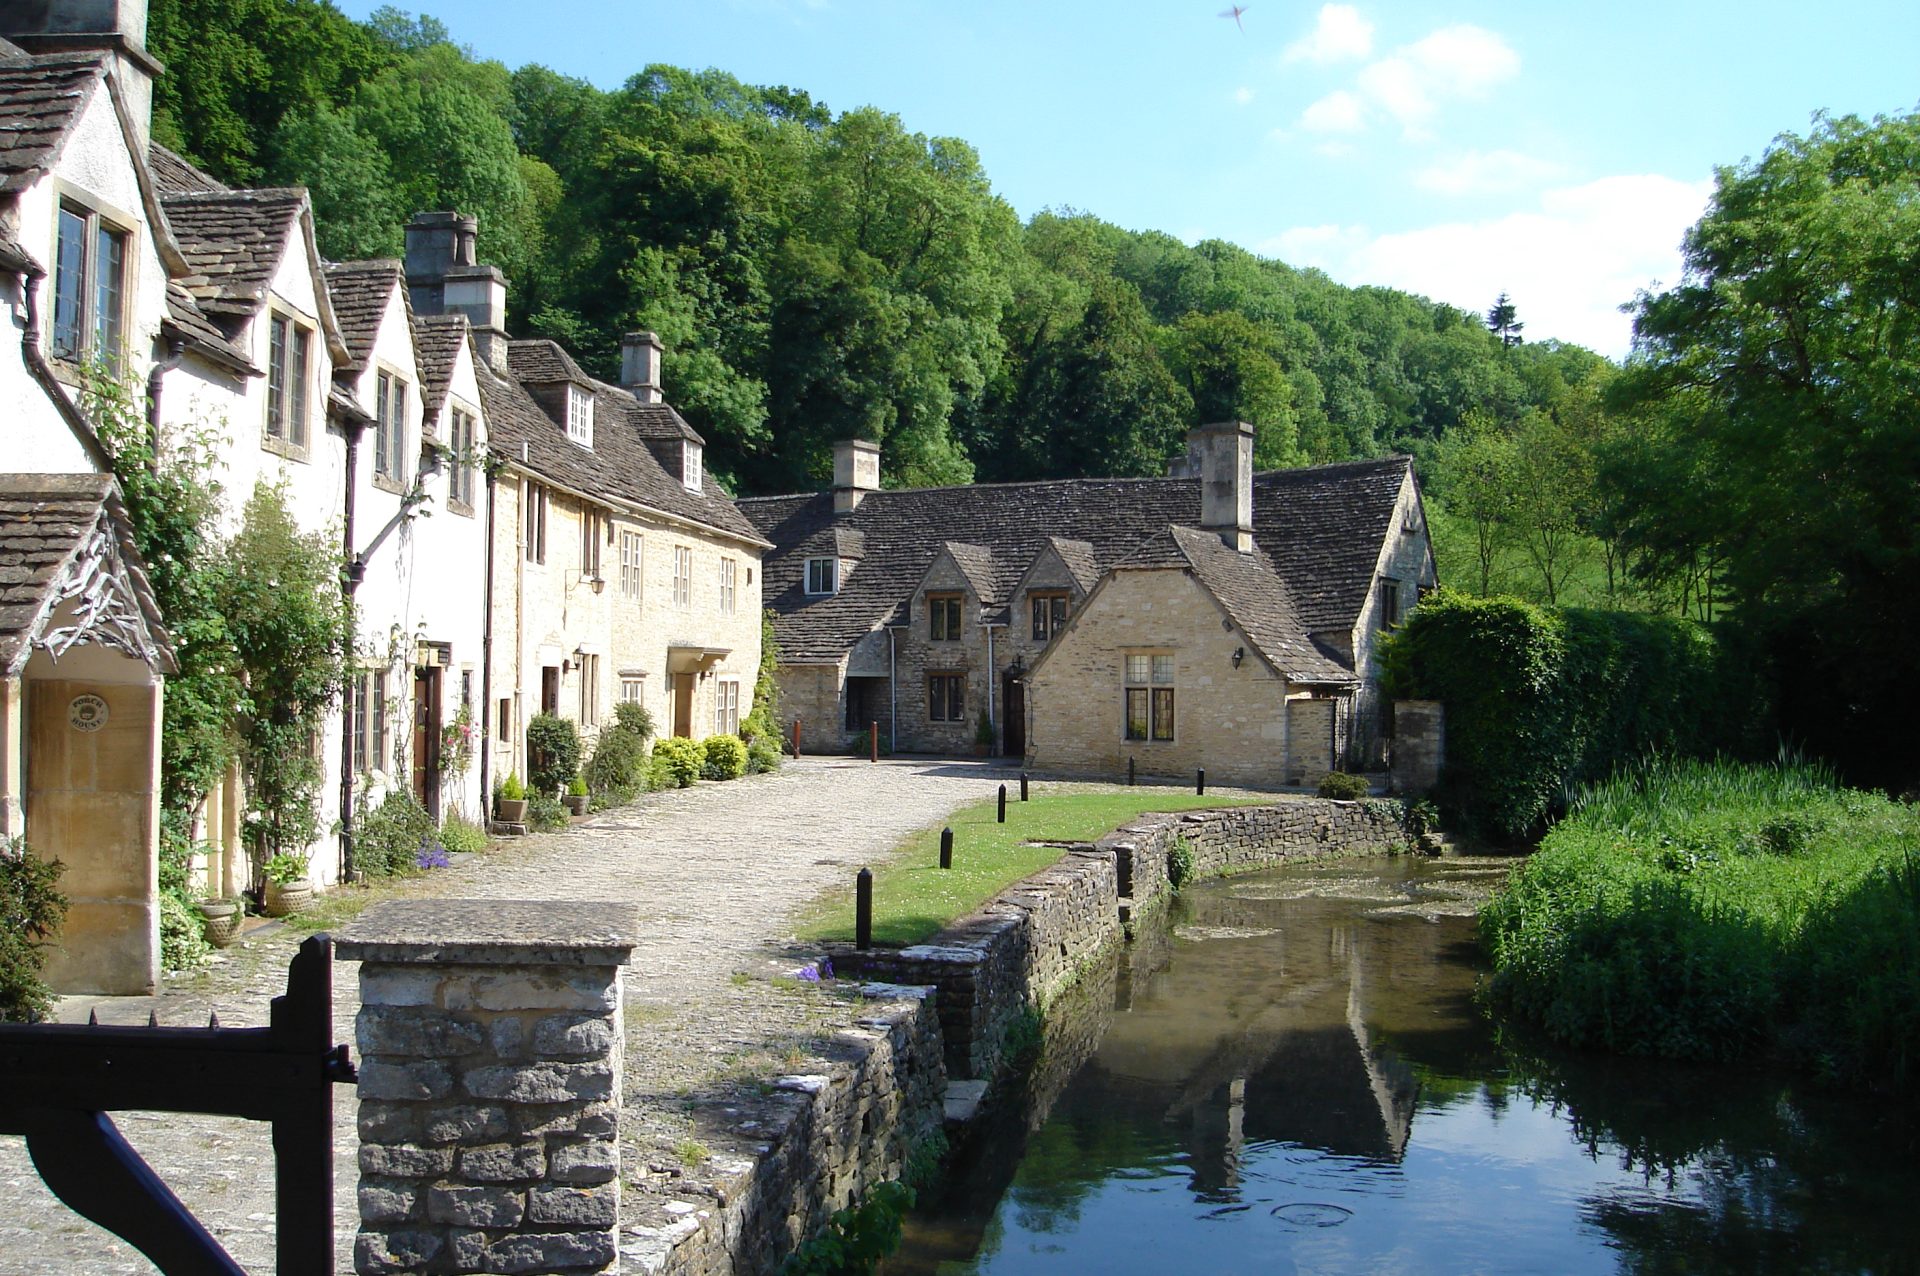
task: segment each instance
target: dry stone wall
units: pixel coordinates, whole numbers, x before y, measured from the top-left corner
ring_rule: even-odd
[[[1138,906],[1168,890],[1168,855],[1176,837],[1184,839],[1193,852],[1193,874],[1200,877],[1252,872],[1305,858],[1397,853],[1408,846],[1402,803],[1392,800],[1337,801],[1328,799],[1304,799],[1265,806],[1227,808],[1143,816],[1097,842],[1097,851],[1114,855],[1120,879],[1132,886],[1128,902]]]

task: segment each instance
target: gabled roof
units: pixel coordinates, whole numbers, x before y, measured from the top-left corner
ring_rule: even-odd
[[[1315,645],[1309,636],[1279,572],[1259,553],[1242,554],[1226,546],[1218,535],[1188,527],[1170,526],[1165,533],[1187,565],[1267,662],[1292,683],[1350,685],[1357,681],[1352,671]],[[1130,560],[1120,567],[1135,566]]]
[[[430,423],[438,416],[448,394],[454,369],[461,349],[468,342],[469,320],[462,314],[422,316],[415,320],[413,330],[416,366],[421,379],[424,419]]]
[[[163,197],[183,193],[226,191],[230,188],[168,148],[156,142],[149,145],[148,164],[156,185]]]
[[[360,372],[367,366],[392,294],[399,289],[410,320],[412,307],[406,301],[401,262],[392,258],[326,264],[326,280],[340,334],[351,360],[335,372]]]
[[[567,382],[590,388],[594,382],[558,343],[547,339],[511,340],[508,345],[509,368],[515,377],[527,384],[547,384]]]
[[[1091,543],[1051,535],[1047,541],[1083,593],[1091,590],[1099,578],[1100,572]]]
[[[164,209],[192,274],[180,281],[209,316],[250,317],[264,300],[275,269],[284,256],[307,198],[301,188],[267,188],[255,190],[182,193],[163,198]]]
[[[1200,522],[1201,496],[1197,478],[1087,479],[868,492],[855,510],[836,516],[831,492],[741,500],[738,506],[778,548],[764,560],[764,598],[776,613],[776,632],[785,659],[836,660],[869,632],[886,623],[916,588],[943,541],[957,541],[990,551],[997,566],[994,587],[1001,593],[1023,573],[1044,544],[1065,544],[1071,570],[1096,578],[1170,524],[1191,527]],[[1288,589],[1301,623],[1309,633],[1350,633],[1373,585],[1373,572],[1410,460],[1399,456],[1254,475],[1255,541]],[[803,594],[804,555],[796,548],[830,526],[864,533],[867,557],[835,596],[814,597]]]
[[[768,543],[716,484],[705,483],[701,492],[688,491],[677,476],[668,475],[640,432],[640,422],[662,410],[673,412],[663,405],[640,405],[627,391],[586,378],[585,383],[595,394],[595,422],[592,448],[576,445],[516,377],[501,378],[482,362],[476,361],[476,376],[487,422],[490,452],[546,481],[610,502],[646,508],[700,525],[758,547]]]
[[[56,475],[0,475],[0,670],[16,674],[38,648],[57,659],[73,646],[90,643],[112,647],[162,673],[174,670],[171,647],[133,539],[132,529],[115,480],[107,474]],[[77,613],[66,624],[56,625],[62,604],[75,601]]]
[[[942,556],[953,562],[975,595],[983,612],[990,610],[1001,601],[1001,591],[998,584],[999,567],[991,550],[977,545],[949,541],[942,543],[934,561],[938,562]]]
[[[208,318],[185,287],[177,281],[169,280],[166,289],[167,314],[162,321],[164,327],[204,355],[242,375],[260,375],[260,369],[252,363],[247,353],[230,341],[225,333]]]
[[[77,52],[34,56],[22,54],[0,58],[0,193],[16,193],[29,187],[50,170],[64,142],[97,88],[105,80],[105,65],[101,54]]]

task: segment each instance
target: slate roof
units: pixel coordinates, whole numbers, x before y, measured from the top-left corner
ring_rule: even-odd
[[[230,188],[168,148],[156,143],[150,143],[148,155],[148,165],[156,186],[163,197],[178,194],[226,191]]]
[[[831,492],[741,500],[738,506],[777,548],[764,559],[763,594],[776,613],[776,631],[785,659],[838,660],[864,635],[891,619],[915,590],[943,541],[976,545],[993,555],[995,596],[1002,596],[1048,540],[1066,544],[1070,570],[1096,578],[1171,524],[1190,528],[1200,521],[1201,495],[1197,478],[1084,479],[869,492],[852,512],[835,517]],[[1346,634],[1354,625],[1373,585],[1373,573],[1410,460],[1396,457],[1255,474],[1253,499],[1256,543],[1285,586],[1304,632]],[[863,532],[867,554],[842,580],[839,594],[812,598],[803,593],[805,547],[822,530],[833,526]]]
[[[983,613],[993,610],[1003,603],[1002,565],[998,563],[992,551],[982,546],[949,541],[942,544],[941,549],[955,564],[980,602]]]
[[[429,423],[436,418],[445,402],[460,349],[468,341],[469,323],[464,314],[422,316],[415,320],[413,331],[416,365],[421,379],[424,416]]]
[[[1281,576],[1259,552],[1243,555],[1227,547],[1218,535],[1190,527],[1170,526],[1166,534],[1197,578],[1222,605],[1237,626],[1268,661],[1290,681],[1315,684],[1353,684],[1356,680],[1352,671],[1312,643]]]
[[[558,343],[543,339],[524,339],[509,342],[509,366],[516,377],[527,384],[546,384],[569,382],[590,387],[594,382]]]
[[[285,252],[297,218],[307,199],[303,188],[265,188],[256,190],[181,193],[163,197],[162,204],[182,252],[194,274],[180,281],[208,315],[215,317],[250,317],[264,299],[275,269]]]
[[[1092,590],[1100,575],[1100,570],[1092,546],[1089,542],[1050,535],[1047,539],[1076,583],[1083,592]]]
[[[17,55],[0,59],[0,193],[14,194],[32,185],[50,169],[66,137],[105,75],[103,58],[98,53],[63,53],[43,55]]]
[[[757,546],[768,543],[729,497],[709,480],[700,492],[688,492],[677,476],[670,476],[642,435],[643,424],[657,429],[660,413],[679,415],[664,405],[640,405],[628,391],[581,376],[595,394],[595,420],[592,449],[575,444],[529,393],[517,377],[499,378],[484,362],[478,362],[476,373],[488,430],[489,450],[555,483],[589,495],[645,507],[719,531]],[[510,347],[510,367],[517,371],[522,361],[512,353],[520,345],[545,344],[515,342]]]
[[[27,251],[14,239],[9,235],[0,235],[0,268],[15,274],[44,273],[43,269]]]
[[[213,359],[245,375],[261,375],[260,370],[245,351],[231,341],[224,331],[209,319],[186,288],[177,281],[169,280],[166,289],[167,314],[162,323],[177,336]]]
[[[325,264],[325,275],[337,325],[350,357],[350,362],[336,369],[336,374],[362,372],[370,358],[391,293],[403,283],[401,262],[393,259],[373,260]]]
[[[54,591],[104,520],[110,534],[121,579],[139,613],[144,638],[159,669],[172,670],[172,654],[153,594],[134,544],[132,529],[113,477],[105,474],[0,474],[0,669],[16,670],[24,663],[55,605]]]

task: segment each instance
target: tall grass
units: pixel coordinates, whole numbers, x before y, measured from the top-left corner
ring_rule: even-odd
[[[1539,1025],[1560,1041],[1633,1053],[1720,1060],[1775,1054],[1849,1082],[1904,1080],[1920,1060],[1920,814],[1881,796],[1841,789],[1823,766],[1788,760],[1771,768],[1695,762],[1655,762],[1580,794],[1567,817],[1482,912],[1481,927],[1496,970],[1488,991],[1495,1007]]]

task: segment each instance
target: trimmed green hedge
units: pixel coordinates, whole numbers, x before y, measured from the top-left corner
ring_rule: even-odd
[[[1425,601],[1383,647],[1384,688],[1391,697],[1440,700],[1446,712],[1446,770],[1438,800],[1465,828],[1496,839],[1524,840],[1562,810],[1576,786],[1599,781],[1652,755],[1755,757],[1767,742],[1768,702],[1758,662],[1727,647],[1715,631],[1695,622],[1630,612],[1540,608],[1512,598],[1477,598],[1444,591]]]

